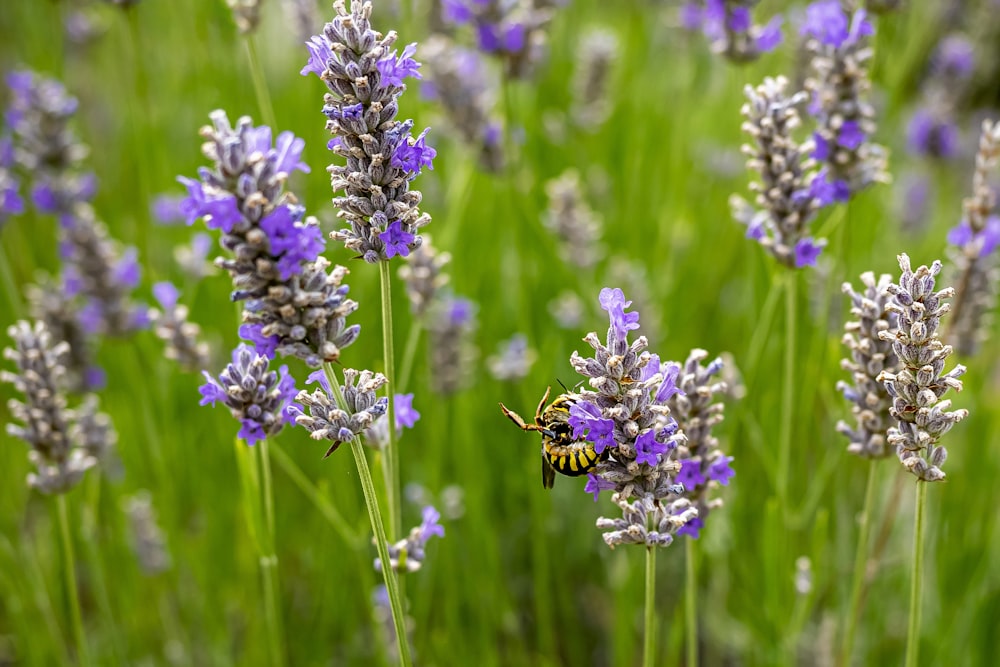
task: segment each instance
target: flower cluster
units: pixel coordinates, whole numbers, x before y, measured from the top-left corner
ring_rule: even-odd
[[[960,364],[944,374],[945,363],[953,348],[942,343],[938,334],[941,318],[950,308],[944,300],[955,295],[951,287],[935,292],[935,278],[943,266],[936,260],[931,267],[921,266],[913,271],[907,254],[901,254],[898,259],[902,273],[898,284],[888,284],[885,291],[892,297],[887,308],[898,315],[898,329],[878,333],[881,339],[891,342],[893,350],[900,362],[900,370],[896,373],[884,371],[877,377],[892,398],[890,413],[896,421],[896,427],[890,428],[887,437],[906,469],[923,481],[938,481],[946,476],[940,468],[947,456],[946,448],[938,444],[940,437],[968,415],[967,409],[949,411],[951,400],[940,400],[949,389],[961,391],[962,383],[958,378],[967,370]]]
[[[343,0],[333,3],[337,14],[320,35],[308,42],[310,57],[301,74],[317,74],[330,90],[324,97],[324,113],[328,119],[327,127],[334,136],[328,147],[347,163],[328,166],[334,193],[344,193],[332,200],[349,226],[331,235],[370,264],[388,260],[397,255],[405,257],[423,242],[417,231],[431,221],[429,215],[420,212],[421,192],[410,189],[410,183],[425,168],[431,168],[436,151],[426,143],[427,128],[416,137],[411,134],[413,120],[397,121],[398,99],[406,89],[404,78],[420,78],[419,63],[413,59],[416,45],[411,43],[400,53],[391,49],[398,36],[392,30],[385,37],[372,29],[370,22],[372,7],[369,1],[353,0],[348,11]]]
[[[242,424],[237,437],[244,439],[251,446],[266,438],[277,434],[286,423],[291,423],[295,414],[292,403],[296,395],[294,379],[288,374],[286,366],[281,366],[278,371],[269,370],[270,358],[260,354],[251,346],[241,343],[232,353],[231,361],[217,378],[211,376],[207,371],[202,371],[206,381],[199,389],[201,406],[220,402],[228,408],[234,418]]]
[[[987,120],[983,124],[974,170],[972,195],[963,202],[964,216],[959,224],[949,232],[948,241],[955,247],[948,253],[955,268],[953,282],[957,285],[953,311],[952,329],[955,339],[955,347],[962,354],[973,355],[988,330],[988,315],[996,303],[996,287],[998,276],[996,247],[1000,244],[1000,212],[996,208],[998,195],[988,179],[1000,163],[1000,123]]]
[[[6,426],[8,434],[26,441],[31,448],[28,456],[38,471],[27,476],[28,485],[46,494],[64,493],[78,483],[86,471],[98,463],[98,457],[107,454],[114,443],[116,436],[107,417],[97,412],[97,398],[89,395],[77,409],[68,409],[64,391],[65,368],[63,360],[69,346],[65,341],[56,341],[43,323],[29,324],[23,320],[8,328],[8,335],[14,340],[15,348],[5,348],[4,357],[16,363],[17,372],[0,371],[0,380],[10,383],[25,396],[24,402],[11,399],[7,405],[12,417],[24,425],[11,423]]]
[[[728,390],[726,383],[717,377],[721,374],[725,363],[719,357],[705,365],[701,364],[709,355],[704,349],[693,349],[682,367],[678,385],[679,390],[667,401],[671,411],[688,441],[677,448],[681,467],[675,480],[684,486],[684,494],[697,509],[698,514],[681,528],[677,532],[697,539],[710,511],[722,507],[722,498],[708,498],[709,491],[718,485],[726,486],[735,474],[730,465],[734,457],[727,456],[720,450],[718,441],[711,430],[724,419],[724,403],[713,401],[716,394],[725,394]]]
[[[443,271],[452,258],[448,252],[440,252],[432,246],[430,236],[425,236],[423,244],[407,257],[406,261],[400,268],[398,274],[404,285],[412,313],[418,320],[423,319],[438,297],[441,290],[449,281],[449,275]]]
[[[188,320],[188,308],[178,303],[179,291],[171,282],[161,282],[153,285],[153,293],[163,311],[153,309],[149,312],[155,335],[165,343],[165,355],[167,359],[177,362],[182,369],[190,371],[205,368],[209,362],[209,349],[207,343],[200,340],[201,331],[198,325]]]
[[[433,506],[425,506],[422,511],[422,521],[420,525],[414,527],[406,538],[388,546],[388,551],[391,569],[398,572],[415,572],[420,569],[425,558],[425,547],[430,538],[434,536],[444,537],[444,528],[439,524],[440,514]],[[374,565],[376,571],[381,572],[382,564],[380,558],[375,558]]]
[[[66,292],[61,284],[51,278],[46,278],[38,285],[28,285],[25,290],[32,316],[44,324],[55,340],[67,342],[68,348],[62,360],[66,372],[65,381],[68,390],[73,391],[97,390],[105,385],[106,378],[103,369],[95,363],[91,342],[78,317],[76,300]]]
[[[397,439],[405,428],[412,428],[420,418],[420,413],[413,408],[413,402],[414,394],[394,394],[394,400],[395,432]],[[364,442],[373,448],[379,450],[383,450],[388,442],[388,414],[384,414],[376,419],[372,425],[364,431]]]
[[[782,16],[775,16],[764,26],[754,25],[750,9],[760,0],[704,0],[704,2],[687,2],[681,9],[681,22],[689,30],[700,30],[710,42],[712,50],[737,63],[751,62],[759,58],[762,54],[776,49],[782,42],[781,24]]]
[[[325,245],[315,217],[303,220],[304,211],[292,194],[284,190],[285,181],[294,170],[309,171],[300,158],[305,143],[290,132],[279,133],[272,146],[272,130],[266,126],[255,127],[250,119],[243,116],[233,128],[222,110],[211,113],[212,125],[202,129],[204,155],[214,162],[213,169],[200,168],[200,180],[179,178],[189,192],[181,206],[189,224],[202,217],[209,228],[222,231],[222,245],[233,257],[216,259],[216,264],[227,271],[233,279],[232,300],[244,302],[242,338],[253,342],[264,356],[273,357],[277,353],[300,358],[313,367],[339,359],[341,349],[353,343],[359,332],[358,325],[346,326],[346,318],[357,309],[357,303],[346,297],[349,287],[341,283],[348,270],[338,266],[329,271],[329,261],[319,256]]]
[[[588,379],[590,389],[580,390],[578,399],[570,408],[569,424],[574,439],[585,439],[594,445],[595,452],[606,457],[589,476],[585,490],[598,496],[601,490],[614,490],[613,499],[623,510],[623,519],[600,519],[597,526],[605,530],[604,539],[609,546],[630,543],[644,543],[650,546],[667,546],[672,540],[672,535],[697,515],[697,511],[683,494],[684,489],[673,480],[680,468],[676,449],[686,440],[677,423],[670,415],[669,401],[679,390],[675,384],[681,367],[673,362],[660,363],[659,358],[646,352],[647,342],[643,335],[630,343],[627,335],[639,327],[639,314],[626,309],[631,305],[620,289],[604,288],[599,295],[599,303],[609,316],[609,329],[604,344],[593,331],[583,339],[594,349],[594,356],[587,358],[574,351],[569,362],[578,373]]]
[[[871,85],[866,67],[873,54],[867,40],[875,31],[862,8],[849,13],[842,7],[840,0],[819,0],[808,7],[801,32],[806,39],[806,48],[811,54],[812,75],[806,82],[806,89],[811,95],[809,111],[817,119],[818,127],[814,134],[813,157],[827,167],[820,173],[831,188],[834,200],[843,202],[870,185],[887,180],[885,148],[869,140],[875,130],[875,110],[866,99]]]
[[[343,369],[344,383],[341,389],[345,405],[340,406],[323,371],[317,371],[310,375],[309,382],[318,382],[320,387],[311,393],[304,390],[298,393],[296,400],[309,410],[307,415],[299,406],[293,406],[289,412],[297,424],[305,428],[314,440],[328,440],[333,441],[323,458],[330,456],[342,443],[362,434],[375,425],[377,419],[387,413],[388,397],[377,397],[376,392],[388,382],[383,374],[365,370]]]
[[[148,491],[142,490],[122,500],[122,507],[128,519],[131,536],[132,546],[142,572],[147,576],[154,576],[170,569],[171,559],[162,530],[158,524],[155,510],[152,504],[152,497]]]
[[[8,217],[22,214],[24,210],[24,201],[19,192],[20,184],[16,178],[10,170],[12,166],[12,151],[7,147],[11,144],[0,138],[0,226],[1,228]]]
[[[583,128],[594,130],[608,118],[612,107],[611,82],[612,69],[619,53],[619,40],[612,31],[601,28],[590,31],[583,36],[577,51],[576,71],[573,76],[573,93],[572,114],[576,123]]]
[[[808,235],[809,226],[818,208],[833,200],[821,174],[810,171],[815,163],[806,155],[810,144],[798,144],[791,134],[801,123],[796,108],[804,99],[804,93],[786,96],[787,80],[781,76],[776,79],[768,78],[755,89],[747,85],[745,91],[748,101],[741,110],[745,118],[742,129],[753,138],[756,146],[744,145],[742,150],[749,158],[747,168],[760,173],[761,183],[751,183],[751,190],[756,193],[756,207],[735,195],[730,200],[734,217],[747,226],[746,236],[757,241],[784,265],[797,268],[814,265],[826,243],[825,239],[816,240]]]
[[[497,86],[491,80],[485,64],[477,52],[459,46],[447,37],[434,36],[422,47],[422,57],[429,74],[421,89],[421,93],[437,101],[448,118],[448,126],[453,127],[463,143],[478,150],[479,164],[485,170],[494,173],[501,171],[504,163],[501,141],[502,123],[491,113],[494,105],[493,93]]]
[[[961,147],[958,127],[956,120],[959,105],[968,92],[968,85],[974,70],[975,63],[973,46],[964,36],[953,34],[943,38],[931,56],[927,74],[921,83],[920,104],[911,117],[907,129],[907,145],[912,153],[931,158],[945,160],[957,157]]]
[[[518,3],[505,0],[442,0],[442,15],[445,21],[453,25],[470,25],[475,32],[478,48],[485,53],[494,55],[503,61],[505,73],[512,78],[523,78],[529,75],[544,56],[546,37],[544,30],[551,18],[551,11],[528,3]]]
[[[876,280],[874,273],[865,271],[860,277],[865,291],[857,292],[850,283],[843,283],[843,290],[851,299],[851,313],[855,318],[845,323],[845,332],[842,341],[849,351],[849,356],[841,360],[841,367],[851,375],[851,382],[838,381],[836,387],[852,405],[852,411],[856,424],[852,426],[840,420],[835,428],[849,440],[848,452],[866,458],[883,458],[893,451],[886,447],[886,435],[891,422],[890,408],[892,400],[885,387],[878,379],[883,371],[894,373],[899,371],[899,362],[891,342],[880,337],[883,332],[896,332],[898,315],[888,307],[890,297],[886,290],[891,281],[889,274],[883,274]]]
[[[510,338],[500,343],[497,355],[487,358],[487,366],[491,375],[496,379],[502,381],[520,380],[527,376],[537,357],[537,353],[528,346],[527,338],[522,334],[516,334]]]
[[[445,295],[439,297],[430,312],[426,324],[429,336],[431,387],[438,394],[452,394],[465,387],[469,379],[472,366],[478,354],[471,340],[477,328],[476,312],[477,308],[476,304],[468,299],[451,295]]]
[[[548,182],[545,187],[549,202],[544,220],[545,226],[560,240],[560,250],[563,260],[581,269],[591,269],[604,253],[599,243],[602,229],[601,221],[585,201],[578,173],[574,170],[568,170],[559,177]]]

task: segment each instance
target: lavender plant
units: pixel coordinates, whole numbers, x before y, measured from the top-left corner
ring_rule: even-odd
[[[941,342],[938,332],[941,318],[950,309],[945,300],[954,296],[954,289],[949,287],[935,292],[935,278],[942,269],[940,260],[912,271],[908,255],[902,253],[898,258],[902,273],[898,284],[888,284],[885,291],[892,296],[888,308],[898,316],[898,330],[880,332],[880,338],[892,342],[893,350],[900,361],[901,369],[898,373],[883,371],[878,377],[893,400],[890,412],[897,425],[889,429],[887,440],[894,448],[905,469],[917,477],[917,489],[914,540],[914,555],[906,656],[906,667],[916,667],[918,661],[922,592],[922,578],[926,482],[941,481],[946,475],[940,468],[947,458],[947,451],[939,442],[940,438],[969,414],[965,409],[950,411],[951,400],[940,400],[949,389],[961,392],[962,382],[958,379],[967,369],[959,364],[945,374],[944,365],[953,348]]]
[[[584,129],[594,131],[608,119],[613,103],[611,83],[612,71],[620,49],[617,36],[609,30],[598,27],[586,33],[581,40],[576,53],[577,62],[573,80],[573,97],[572,112],[575,122]]]
[[[713,52],[721,54],[732,62],[745,63],[757,60],[761,55],[777,48],[782,42],[781,25],[784,19],[777,14],[764,26],[753,24],[752,9],[760,0],[706,0],[688,2],[681,7],[681,22],[689,30],[701,30],[710,43]]]
[[[825,239],[815,240],[809,233],[809,225],[819,208],[833,200],[821,174],[813,171],[815,162],[807,156],[811,146],[808,142],[800,144],[791,135],[801,123],[796,107],[804,101],[805,94],[800,92],[789,96],[784,93],[788,83],[784,77],[768,78],[757,89],[747,86],[745,91],[748,101],[740,110],[746,119],[741,128],[753,139],[756,146],[746,144],[741,148],[748,157],[747,167],[759,173],[761,181],[750,186],[755,195],[755,206],[734,194],[729,200],[735,218],[747,226],[746,236],[757,241],[783,265],[796,268],[814,265],[826,243]]]
[[[469,381],[473,365],[478,353],[472,341],[473,336],[478,326],[476,315],[477,307],[475,303],[462,297],[450,295],[441,298],[437,303],[429,319],[429,338],[431,385],[433,391],[440,394],[453,394],[465,387]]]
[[[189,371],[205,368],[209,363],[209,345],[200,339],[201,331],[198,325],[188,320],[188,307],[179,303],[179,291],[171,282],[161,282],[153,285],[153,293],[163,311],[152,309],[150,313],[155,335],[165,343],[165,357],[179,364],[182,369]]]
[[[425,548],[428,541],[433,536],[444,537],[444,528],[439,524],[440,514],[433,506],[425,506],[422,511],[422,523],[413,528],[405,539],[399,541],[389,547],[389,562],[392,569],[398,572],[415,572],[420,570],[426,557]],[[374,565],[377,571],[382,571],[382,563],[381,559],[376,559]]]
[[[546,34],[545,29],[552,16],[552,9],[540,7],[532,3],[509,2],[505,0],[441,0],[443,20],[455,26],[468,25],[474,30],[478,48],[485,53],[495,56],[502,62],[506,76],[513,78],[527,78],[545,55]]]
[[[128,519],[131,535],[132,547],[142,573],[147,576],[155,576],[169,570],[172,565],[172,561],[163,532],[158,523],[155,510],[152,503],[152,496],[146,489],[122,499],[122,508]]]
[[[873,53],[866,39],[875,33],[865,10],[846,11],[839,0],[820,0],[808,6],[801,32],[807,37],[806,48],[812,55],[810,62],[813,75],[805,83],[811,98],[809,111],[816,118],[818,127],[813,136],[813,157],[827,167],[822,173],[835,201],[845,202],[853,195],[875,183],[886,182],[889,178],[886,169],[887,153],[883,147],[870,140],[876,129],[874,107],[866,100],[871,85],[866,67]]]
[[[972,195],[963,201],[964,214],[960,223],[949,232],[948,241],[953,247],[949,253],[952,264],[952,283],[957,284],[952,317],[948,332],[949,338],[955,340],[956,349],[962,354],[971,356],[976,353],[980,344],[988,335],[990,314],[996,302],[996,283],[1000,276],[995,251],[1000,242],[1000,213],[996,210],[997,194],[989,179],[1000,163],[1000,124],[986,119],[983,124],[973,175]]]
[[[272,130],[266,126],[255,127],[249,118],[242,117],[233,128],[224,111],[210,113],[213,124],[202,129],[204,155],[214,162],[212,169],[200,168],[198,181],[182,177],[178,179],[189,191],[182,207],[189,224],[202,217],[209,228],[222,231],[221,245],[232,254],[230,258],[216,258],[216,265],[228,271],[233,281],[232,300],[244,302],[241,337],[254,343],[262,355],[273,357],[275,353],[300,358],[311,367],[338,360],[342,349],[354,342],[361,328],[357,325],[346,326],[346,318],[357,309],[357,303],[346,297],[349,287],[342,283],[348,269],[338,266],[329,271],[329,261],[319,256],[325,245],[315,217],[304,218],[304,211],[293,194],[284,190],[285,181],[294,170],[309,171],[300,158],[305,143],[290,132],[280,133],[272,145]]]
[[[546,191],[549,200],[548,209],[544,218],[544,224],[556,237],[560,243],[560,253],[565,261],[580,269],[590,269],[604,254],[599,242],[602,229],[601,221],[585,201],[578,172],[569,169],[557,178],[549,181],[546,185]]]

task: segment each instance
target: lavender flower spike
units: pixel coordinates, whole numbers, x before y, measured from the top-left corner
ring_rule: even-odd
[[[320,382],[321,387],[311,392],[301,391],[295,399],[308,409],[308,415],[295,405],[288,411],[297,424],[305,428],[314,440],[328,440],[333,441],[323,458],[330,456],[342,443],[362,434],[374,425],[378,418],[386,413],[388,404],[387,397],[377,397],[376,392],[388,382],[383,374],[364,370],[343,369],[345,383],[342,387],[346,411],[339,406],[323,377]]]
[[[724,403],[712,401],[718,393],[725,395],[728,390],[726,382],[719,378],[724,365],[720,357],[703,364],[708,355],[704,349],[693,349],[680,370],[678,385],[680,391],[667,400],[671,413],[687,437],[687,442],[677,448],[681,467],[675,481],[683,485],[685,495],[697,510],[697,517],[677,532],[697,538],[711,511],[722,506],[722,498],[709,498],[709,493],[719,485],[728,485],[729,478],[734,474],[729,465],[732,459],[721,451],[718,440],[712,433],[713,428],[724,420]]]
[[[941,318],[950,308],[944,300],[955,295],[951,287],[935,292],[935,278],[943,266],[936,260],[931,267],[921,266],[913,272],[908,255],[902,253],[898,258],[902,273],[899,283],[886,285],[886,293],[892,297],[887,308],[898,315],[898,330],[879,332],[880,339],[892,342],[893,350],[900,361],[901,369],[898,373],[882,371],[878,377],[893,400],[890,413],[898,425],[888,430],[888,444],[895,446],[897,454],[906,469],[923,481],[939,481],[946,476],[940,468],[947,456],[945,448],[938,444],[940,437],[968,415],[967,409],[949,411],[951,400],[940,400],[949,388],[961,392],[962,382],[958,379],[967,369],[960,365],[943,374],[946,359],[952,352],[951,346],[944,345],[937,336]]]
[[[891,399],[885,387],[878,379],[882,372],[897,373],[900,369],[899,360],[893,350],[892,342],[881,338],[882,332],[896,332],[898,314],[889,308],[890,297],[886,290],[891,281],[889,274],[882,274],[877,281],[872,271],[861,274],[864,292],[855,291],[850,283],[843,283],[843,292],[851,297],[853,319],[845,323],[845,332],[842,341],[849,351],[849,356],[841,360],[841,367],[851,375],[851,382],[839,381],[836,387],[852,405],[852,413],[857,424],[852,426],[842,420],[837,423],[837,431],[849,439],[848,452],[866,458],[883,458],[893,451],[886,447],[887,431],[892,420],[890,413]]]
[[[289,407],[296,394],[294,379],[288,374],[286,366],[282,366],[279,371],[269,370],[269,358],[260,354],[251,346],[242,343],[232,352],[232,360],[216,379],[203,370],[207,382],[198,389],[202,397],[200,405],[223,403],[242,426],[238,434],[251,446],[266,438],[277,434],[285,424],[292,421]]]
[[[756,195],[753,206],[735,194],[730,200],[734,217],[747,226],[746,236],[757,241],[785,266],[797,268],[814,265],[820,252],[826,243],[825,239],[816,240],[809,236],[809,224],[824,201],[824,194],[818,189],[822,182],[821,176],[811,171],[815,163],[807,156],[808,144],[799,145],[791,135],[801,122],[796,107],[804,101],[804,92],[786,96],[787,80],[783,77],[765,79],[756,89],[747,85],[745,92],[748,101],[741,109],[746,120],[741,127],[754,140],[755,146],[746,144],[741,148],[748,157],[747,168],[759,173],[761,181],[749,186]]]
[[[848,14],[838,0],[819,0],[808,7],[801,32],[807,38],[806,48],[812,54],[811,63],[813,74],[806,82],[806,89],[811,95],[810,113],[816,117],[819,127],[814,136],[815,146],[813,156],[827,167],[824,178],[836,201],[845,201],[861,190],[877,182],[888,182],[886,149],[870,140],[875,130],[875,112],[867,97],[871,85],[866,67],[873,54],[867,39],[875,32],[863,8]]]
[[[434,536],[444,537],[444,528],[439,524],[440,514],[433,506],[425,506],[422,511],[422,523],[412,529],[407,537],[388,547],[391,568],[396,571],[415,572],[421,568],[426,557],[425,548],[430,538]],[[376,557],[374,564],[375,570],[381,572],[382,566],[381,560]]]
[[[431,222],[429,215],[420,212],[421,192],[409,189],[411,181],[430,165],[436,151],[425,144],[424,133],[412,137],[413,121],[396,121],[399,98],[405,91],[404,77],[419,77],[420,64],[413,59],[415,45],[407,46],[401,54],[391,48],[398,37],[393,30],[384,36],[371,28],[372,3],[353,0],[348,10],[344,0],[335,0],[336,17],[310,43],[310,60],[302,73],[317,73],[330,90],[324,97],[324,113],[328,119],[327,127],[335,137],[329,148],[347,163],[328,166],[334,193],[343,193],[332,200],[349,226],[330,235],[369,263],[384,262],[397,255],[405,257],[423,242],[417,231]]]
[[[751,9],[759,0],[704,0],[703,4],[691,0],[682,7],[682,21],[688,29],[700,29],[710,42],[713,51],[736,63],[745,63],[755,61],[764,53],[772,51],[779,46],[782,40],[781,25],[783,19],[780,15],[773,17],[765,26],[753,25]]]
[[[29,458],[36,467],[38,472],[29,474],[27,480],[29,486],[45,494],[65,493],[79,482],[86,471],[98,463],[83,445],[78,412],[68,409],[63,389],[65,370],[62,359],[68,351],[68,345],[65,341],[56,342],[44,324],[37,322],[32,326],[23,320],[8,328],[8,332],[16,347],[4,349],[4,357],[15,362],[18,370],[14,373],[5,370],[0,373],[0,381],[11,383],[25,396],[24,402],[11,399],[8,404],[12,417],[24,425],[8,424],[6,428],[8,434],[24,440],[31,448]],[[104,417],[99,418],[90,411],[87,418],[105,421]]]

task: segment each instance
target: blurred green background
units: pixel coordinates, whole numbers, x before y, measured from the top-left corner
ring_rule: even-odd
[[[510,85],[510,125],[524,128],[512,169],[501,175],[480,172],[476,155],[453,136],[439,108],[411,85],[400,114],[430,127],[436,167],[415,182],[434,221],[425,231],[451,255],[451,290],[478,302],[477,361],[467,389],[447,397],[432,393],[425,336],[408,387],[423,418],[401,439],[402,483],[419,484],[442,510],[441,491],[456,484],[463,493],[420,572],[406,577],[415,661],[421,665],[635,665],[641,654],[643,577],[641,549],[607,549],[593,521],[617,511],[604,496],[597,505],[582,491],[583,481],[560,477],[551,493],[539,486],[537,439],[518,432],[499,414],[498,400],[528,416],[547,385],[578,381],[567,360],[586,332],[607,326],[596,304],[599,287],[618,286],[636,301],[644,332],[662,357],[683,360],[693,346],[731,354],[747,388],[716,432],[737,473],[697,544],[702,664],[829,664],[847,604],[867,463],[849,455],[834,426],[850,409],[836,390],[845,304],[839,285],[866,270],[896,274],[899,251],[921,264],[940,258],[968,191],[972,158],[936,165],[908,156],[904,130],[929,53],[945,29],[937,3],[918,2],[877,20],[874,98],[879,110],[877,140],[889,146],[895,185],[873,187],[844,207],[824,211],[816,223],[834,232],[820,268],[799,275],[794,410],[781,413],[783,314],[778,268],[729,216],[728,196],[747,193],[739,115],[745,85],[797,71],[796,38],[786,24],[786,45],[752,64],[735,66],[710,53],[704,37],[679,29],[676,5],[636,0],[574,0],[550,22],[547,58],[532,78]],[[259,568],[244,516],[234,439],[237,425],[224,410],[197,407],[199,377],[183,374],[163,358],[160,342],[147,331],[128,341],[104,341],[99,356],[110,377],[101,402],[116,424],[124,473],[117,481],[93,473],[70,494],[87,639],[94,665],[266,665]],[[213,108],[262,123],[243,42],[222,0],[145,1],[128,13],[107,3],[4,0],[0,4],[0,70],[27,67],[62,80],[81,103],[76,125],[100,184],[94,206],[117,239],[140,247],[146,299],[153,281],[185,282],[172,251],[190,240],[192,229],[151,224],[151,196],[182,191],[174,178],[204,165],[197,131]],[[280,595],[290,665],[380,665],[383,640],[373,619],[374,553],[356,471],[346,450],[322,461],[324,448],[299,429],[285,429],[275,442],[325,501],[310,499],[282,465],[275,466]],[[947,481],[929,488],[923,664],[994,665],[1000,597],[997,484],[998,346],[992,339],[968,364],[965,391],[954,400],[972,415],[948,436]],[[66,664],[70,635],[52,500],[26,489],[26,446],[4,434],[0,442],[0,664]],[[320,82],[298,75],[307,54],[279,2],[268,2],[256,38],[280,129],[303,136],[312,173],[291,178],[292,189],[327,230],[334,228]],[[905,641],[912,530],[913,479],[892,458],[877,463],[876,529],[895,494],[900,498],[859,626],[857,664],[899,664]],[[544,228],[545,184],[571,166],[583,174],[588,204],[603,218],[606,255],[592,274],[559,262],[556,239]],[[0,317],[3,328],[28,311],[20,288],[58,267],[55,221],[28,211],[0,231],[9,284]],[[579,37],[595,26],[613,30],[621,45],[611,78],[609,120],[586,132],[567,121]],[[331,243],[325,256],[348,267],[363,336],[342,358],[347,367],[381,369],[378,272]],[[682,663],[684,550],[681,539],[658,558],[659,665]],[[181,294],[215,348],[216,374],[237,339],[228,277],[217,272]],[[168,572],[147,578],[137,567],[121,502],[139,489],[149,489],[173,562]],[[514,333],[523,333],[539,356],[527,379],[511,383],[491,379],[484,360]],[[900,219],[901,176],[922,172],[935,186],[923,224],[904,227]],[[429,37],[428,0],[417,0],[412,25],[402,25],[391,2],[375,2],[374,26],[399,31],[402,45]],[[778,434],[786,419],[793,425],[789,506],[778,506],[774,485]],[[568,289],[589,306],[577,331],[555,327],[548,303]],[[399,280],[393,284],[397,359],[413,324]],[[67,39],[63,24],[74,11],[85,11],[100,33],[84,45]],[[626,260],[638,275],[632,284],[611,284],[612,265]],[[810,559],[811,585],[796,592],[796,560]],[[978,115],[961,120],[966,143],[975,146]],[[766,1],[755,10],[761,18],[794,6]],[[419,523],[420,505],[406,502],[403,525]],[[348,529],[338,530],[319,506],[335,507]],[[301,387],[307,370],[290,362]],[[333,13],[319,2],[323,22]]]

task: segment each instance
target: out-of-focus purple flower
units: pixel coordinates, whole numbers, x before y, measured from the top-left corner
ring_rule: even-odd
[[[603,418],[600,409],[588,401],[576,401],[570,408],[569,424],[573,429],[573,439],[585,438],[594,444],[595,453],[602,454],[606,448],[615,446],[614,435],[615,424],[613,420]]]
[[[856,121],[845,121],[841,127],[838,136],[838,143],[843,146],[851,150],[855,150],[865,141],[866,137],[864,132]]]
[[[185,221],[186,217],[185,213],[181,205],[185,198],[180,195],[164,193],[156,196],[151,205],[151,211],[152,219],[159,224],[170,225]]]
[[[973,73],[975,66],[975,46],[963,35],[955,33],[947,36],[940,41],[932,57],[932,67],[935,74],[945,80],[965,79]]]
[[[414,235],[407,232],[403,229],[401,221],[397,220],[390,223],[386,230],[378,235],[380,239],[385,245],[385,253],[387,258],[391,258],[398,254],[404,258],[410,254],[409,246],[414,240]]]
[[[458,25],[463,25],[472,21],[474,15],[472,9],[465,0],[442,0],[442,15],[445,21]]]
[[[704,526],[704,522],[701,518],[695,517],[686,522],[677,532],[678,535],[686,535],[694,539],[700,538],[700,531]]]
[[[656,440],[656,431],[652,429],[638,436],[635,442],[636,452],[636,462],[645,464],[654,467],[659,463],[659,455],[666,453],[668,449],[667,445]]]
[[[959,135],[957,126],[949,120],[937,117],[934,113],[926,109],[919,109],[911,118],[907,128],[907,143],[910,150],[916,154],[936,158],[947,159],[955,157],[959,150]]]
[[[455,297],[448,300],[446,312],[448,323],[454,327],[460,327],[470,322],[475,314],[476,309],[474,303],[467,299],[459,297]]]
[[[172,310],[177,304],[179,297],[179,292],[175,285],[167,280],[153,284],[152,290],[154,297],[164,310]]]
[[[805,266],[815,266],[817,260],[826,244],[825,238],[816,243],[810,236],[799,240],[796,244],[795,249],[795,264],[796,268],[801,268]]]
[[[950,230],[947,236],[948,242],[958,247],[966,246],[975,241],[981,244],[979,253],[979,257],[984,257],[992,253],[1000,243],[1000,216],[994,215],[987,218],[985,226],[981,232],[974,234],[969,223],[965,220],[961,221],[958,225]]]
[[[401,430],[403,427],[412,428],[422,415],[413,408],[413,404],[414,393],[407,394],[394,394],[395,424],[397,430]]]
[[[443,527],[439,522],[441,514],[432,506],[428,505],[422,509],[422,521],[419,531],[419,538],[424,544],[434,535],[444,538],[445,532]]]
[[[684,485],[686,493],[701,485],[705,484],[706,480],[701,471],[701,466],[699,462],[689,459],[683,459],[681,462],[681,468],[675,480],[676,482]]]
[[[395,50],[390,55],[378,61],[376,65],[381,75],[383,84],[400,87],[404,85],[403,78],[412,77],[418,79],[423,78],[418,70],[422,65],[411,57],[416,53],[416,43],[411,43],[405,47],[401,55],[397,58]]]
[[[800,29],[801,33],[815,38],[824,44],[838,48],[846,43],[855,41],[862,36],[873,34],[873,27],[867,19],[865,10],[857,10],[850,19],[841,4],[840,0],[820,0],[807,7],[805,19]]]
[[[729,465],[733,461],[733,457],[727,456],[723,456],[716,459],[710,466],[708,472],[709,478],[724,486],[728,485],[729,480],[736,475]]]
[[[601,477],[593,473],[587,473],[588,480],[584,488],[585,493],[593,493],[595,503],[597,502],[601,491],[615,489],[615,483],[604,479]]]
[[[783,42],[783,36],[781,28],[783,21],[783,17],[779,15],[773,17],[764,25],[756,39],[756,47],[761,52],[769,52],[774,50]]]

